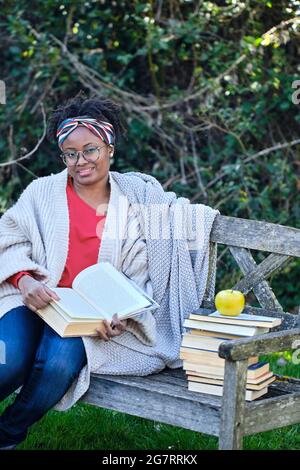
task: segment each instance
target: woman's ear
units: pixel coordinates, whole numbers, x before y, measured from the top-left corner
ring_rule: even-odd
[[[114,147],[113,145],[109,145],[109,156],[110,164],[114,164]]]
[[[109,145],[109,156],[112,157],[113,157],[114,153],[114,146],[113,145]]]

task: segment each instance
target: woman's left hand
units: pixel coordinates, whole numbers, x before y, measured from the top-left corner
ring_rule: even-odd
[[[120,320],[116,314],[114,315],[113,315],[111,323],[110,323],[106,320],[103,321],[103,328],[99,329],[97,329],[97,332],[101,339],[108,341],[112,338],[118,336],[123,332],[126,330],[127,322],[127,320]]]

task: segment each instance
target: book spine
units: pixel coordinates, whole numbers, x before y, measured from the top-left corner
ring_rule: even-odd
[[[256,333],[256,328],[231,325],[219,324],[199,321],[193,320],[185,320],[183,327],[192,328],[214,332],[221,333],[229,333],[238,335],[243,336],[252,336]]]

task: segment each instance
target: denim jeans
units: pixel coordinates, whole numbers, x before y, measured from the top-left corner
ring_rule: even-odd
[[[81,338],[62,338],[35,313],[25,306],[21,306],[8,311],[0,320],[0,341],[3,346],[0,363],[0,402],[21,386],[21,390],[12,404],[8,406],[0,417],[0,448],[12,444],[16,444],[24,440],[31,425],[37,421],[62,398],[86,362],[85,349]]]

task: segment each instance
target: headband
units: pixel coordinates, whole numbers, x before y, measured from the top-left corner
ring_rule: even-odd
[[[72,131],[73,132],[77,127],[82,126],[88,128],[92,133],[98,137],[108,145],[114,145],[115,139],[115,135],[113,126],[109,122],[96,120],[87,116],[77,116],[79,117],[69,118],[64,120],[59,126],[57,130],[56,136],[58,140],[58,144],[60,148],[62,148],[62,144]]]

